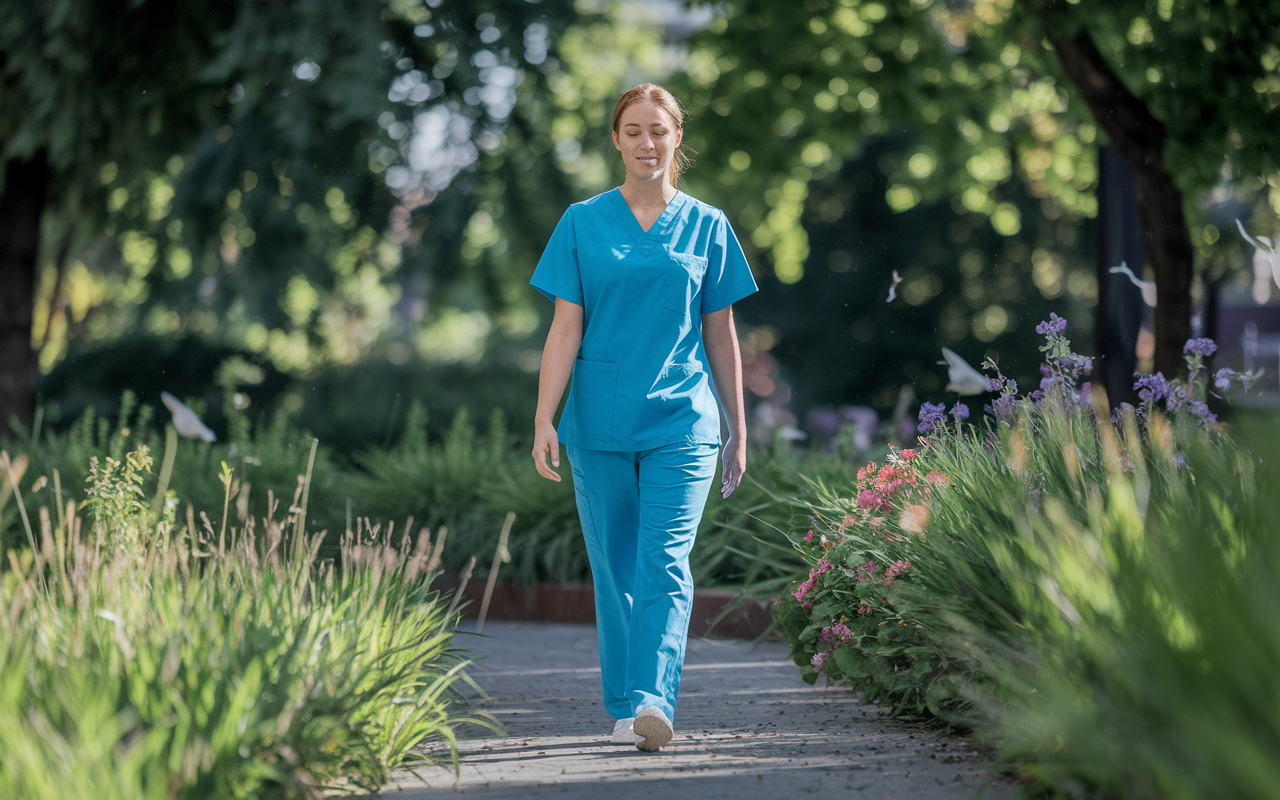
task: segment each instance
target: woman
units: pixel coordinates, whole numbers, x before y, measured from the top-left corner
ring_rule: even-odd
[[[688,560],[714,474],[723,408],[730,436],[724,444],[721,490],[726,498],[740,483],[746,464],[741,364],[731,304],[757,290],[745,257],[723,213],[676,190],[682,166],[682,108],[664,88],[646,83],[623,94],[615,107],[612,136],[627,171],[622,186],[569,207],[556,227],[530,282],[556,305],[542,358],[533,455],[539,474],[558,482],[559,442],[565,442],[593,576],[605,707],[616,720],[613,741],[634,742],[641,751],[655,751],[670,740],[694,590]],[[551,421],[571,375],[573,380],[558,432]]]

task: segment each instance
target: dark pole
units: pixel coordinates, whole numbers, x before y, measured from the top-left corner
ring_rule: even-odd
[[[1095,353],[1098,358],[1093,378],[1103,385],[1113,406],[1136,399],[1132,386],[1137,364],[1136,348],[1139,330],[1146,312],[1140,290],[1124,275],[1111,273],[1110,268],[1125,262],[1136,276],[1143,276],[1143,234],[1134,197],[1133,179],[1128,164],[1114,145],[1099,146],[1097,283],[1098,293],[1095,322]]]
[[[40,226],[49,178],[49,169],[45,152],[40,151],[26,161],[10,160],[4,167],[4,182],[0,192],[0,432],[8,433],[12,418],[29,425],[33,412],[33,380],[35,369],[35,354],[31,344],[36,270],[40,246]]]

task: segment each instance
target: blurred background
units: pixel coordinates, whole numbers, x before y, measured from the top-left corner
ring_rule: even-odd
[[[283,414],[342,454],[386,445],[400,437],[412,400],[423,404],[434,436],[465,406],[477,420],[500,408],[518,435],[532,422],[540,351],[553,308],[526,285],[543,245],[567,205],[618,185],[623,175],[607,129],[617,95],[643,80],[666,84],[689,109],[685,140],[695,160],[680,188],[727,211],[762,289],[737,307],[754,437],[834,447],[840,430],[866,441],[925,400],[951,400],[942,346],[976,366],[988,358],[1026,387],[1039,381],[1036,324],[1053,312],[1067,318],[1077,351],[1109,356],[1121,372],[1107,387],[1123,395],[1132,371],[1156,366],[1158,331],[1220,337],[1224,363],[1265,373],[1255,403],[1275,402],[1280,352],[1280,299],[1265,249],[1280,226],[1275,110],[1280,101],[1280,57],[1273,26],[1255,26],[1249,2],[1206,15],[1212,3],[1126,2],[1071,6],[1064,22],[1003,0],[803,0],[732,0],[712,5],[661,0],[327,0],[157,3],[135,0],[3,3],[0,124],[6,180],[0,200],[0,412],[65,427],[87,410],[112,417],[126,388],[156,408],[161,390],[187,400],[220,435],[233,408],[252,415]],[[1164,173],[1180,193],[1185,270],[1170,272],[1164,251],[1143,257],[1147,209],[1135,206],[1132,147],[1115,149],[1097,120],[1098,98],[1080,94],[1061,45],[1081,30],[1128,95],[1112,99],[1119,117],[1136,109],[1158,119]],[[1124,260],[1138,281],[1159,281],[1165,323],[1129,278],[1109,271]]]

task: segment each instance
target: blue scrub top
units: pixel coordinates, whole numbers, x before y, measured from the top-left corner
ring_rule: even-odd
[[[744,254],[723,212],[678,191],[648,232],[641,228],[618,188],[569,206],[552,235],[529,282],[549,299],[561,298],[584,307],[583,336],[558,434],[561,442],[584,449],[638,451],[675,443],[720,444],[720,411],[703,343],[701,315],[718,311],[758,290]]]

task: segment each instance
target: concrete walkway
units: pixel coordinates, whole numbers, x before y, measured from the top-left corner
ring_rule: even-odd
[[[404,800],[462,794],[496,800],[557,797],[576,800],[648,798],[730,798],[734,800],[789,798],[809,793],[847,792],[870,798],[1012,798],[1012,784],[992,776],[978,748],[964,740],[887,718],[878,707],[864,704],[848,689],[805,685],[782,643],[757,644],[738,640],[690,639],[677,713],[675,739],[659,753],[649,754],[606,741],[614,723],[602,707],[594,626],[489,621],[482,637],[458,636],[457,645],[474,649],[481,660],[470,672],[494,699],[489,710],[507,728],[505,738],[472,738],[461,742],[461,774],[457,779],[450,767],[418,769],[418,777],[399,773],[382,794]],[[432,752],[446,760],[448,750],[437,745]]]

